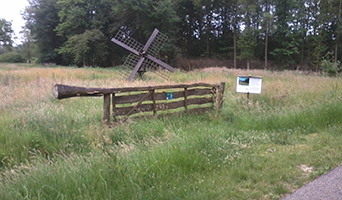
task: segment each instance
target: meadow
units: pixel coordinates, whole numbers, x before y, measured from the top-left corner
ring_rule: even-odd
[[[121,68],[80,68],[26,64],[0,64],[0,195],[2,200],[31,199],[195,199],[279,199],[319,176],[341,164],[342,158],[342,102],[342,78],[325,76],[321,74],[296,71],[273,71],[253,70],[249,71],[214,67],[186,72],[178,71],[168,74],[169,79],[165,80],[148,72],[144,78],[129,82],[119,75],[123,73]],[[88,87],[123,87],[189,83],[198,82],[213,83],[226,82],[223,107],[221,111],[211,111],[201,114],[192,114],[182,113],[129,120],[111,127],[102,124],[102,97],[87,97],[58,100],[53,98],[51,91],[54,83]],[[249,99],[243,94],[235,92],[237,75],[263,76],[262,94],[251,94]]]

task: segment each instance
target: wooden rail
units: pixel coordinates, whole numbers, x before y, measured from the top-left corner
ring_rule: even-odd
[[[224,89],[225,91],[225,83],[223,82],[219,84],[211,84],[201,83],[191,84],[169,85],[160,86],[138,87],[114,88],[93,88],[79,87],[56,84],[53,88],[52,92],[54,97],[58,99],[86,96],[104,96],[103,115],[102,121],[107,124],[110,124],[111,109],[112,107],[113,117],[113,121],[126,121],[130,115],[156,115],[157,113],[170,111],[200,111],[214,108],[218,110],[222,108]]]

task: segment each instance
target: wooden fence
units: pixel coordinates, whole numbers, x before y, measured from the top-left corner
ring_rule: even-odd
[[[111,109],[112,113],[113,121],[118,121],[125,122],[130,116],[153,115],[161,113],[176,112],[183,111],[187,112],[208,110],[213,108],[219,110],[222,108],[223,98],[225,87],[225,83],[223,82],[219,84],[212,84],[200,83],[192,84],[170,85],[159,86],[139,87],[113,88],[93,88],[79,87],[56,84],[53,88],[53,96],[58,99],[85,96],[103,96],[104,100],[103,109],[103,122],[107,124],[111,123]]]

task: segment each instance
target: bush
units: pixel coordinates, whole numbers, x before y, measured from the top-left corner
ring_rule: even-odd
[[[338,67],[340,64],[340,62],[333,62],[325,59],[321,61],[320,66],[321,69],[323,73],[327,73],[330,76],[335,76],[337,75],[339,71],[339,67]]]
[[[26,62],[25,58],[20,54],[15,52],[9,52],[11,53],[7,53],[0,55],[0,62],[13,63],[22,63]]]

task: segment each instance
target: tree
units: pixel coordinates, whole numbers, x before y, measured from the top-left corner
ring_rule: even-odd
[[[26,28],[25,28],[19,33],[23,34],[22,43],[19,47],[20,52],[27,61],[27,62],[31,63],[35,57],[37,49],[37,45],[35,44],[33,36],[31,34],[30,30],[29,30]]]
[[[276,20],[275,22],[276,28],[274,36],[274,50],[269,54],[273,55],[273,59],[280,64],[285,65],[285,67],[293,66],[296,62],[296,57],[299,53],[299,41],[296,36],[296,32],[294,32],[293,25],[295,22],[295,16],[293,13],[295,6],[295,0],[287,1],[281,1],[277,0],[279,1],[275,1],[275,16]]]
[[[239,50],[239,54],[238,58],[241,60],[245,60],[247,61],[247,65],[246,67],[248,71],[250,68],[250,60],[254,59],[255,57],[255,52],[256,44],[257,44],[255,35],[251,29],[249,29],[251,28],[247,29],[242,33],[240,35],[237,44]]]
[[[12,35],[13,33],[12,26],[11,22],[9,22],[4,19],[0,19],[0,47],[2,52],[5,53],[12,51]]]
[[[162,57],[168,57],[172,61],[176,57],[178,49],[176,45],[177,36],[178,30],[178,26],[180,23],[180,19],[175,12],[176,6],[175,2],[171,0],[117,0],[117,6],[115,10],[121,13],[120,26],[121,29],[129,34],[138,41],[146,41],[154,29],[155,28],[159,29],[163,33],[170,37],[169,38],[160,53],[166,56],[160,56]]]
[[[269,47],[268,49],[269,43],[269,38],[272,33],[273,30],[272,25],[274,21],[274,17],[272,8],[274,8],[272,0],[263,0],[259,1],[259,7],[261,11],[260,15],[260,21],[262,28],[264,44],[264,68],[265,70],[268,69],[268,59]]]
[[[232,42],[233,48],[233,61],[234,63],[232,67],[237,68],[237,47],[238,35],[240,34],[241,28],[241,14],[239,10],[239,1],[237,0],[231,0],[227,1],[220,1],[220,13],[218,13],[222,16],[222,20],[221,22],[224,30],[223,37],[228,37],[229,34],[233,40]]]
[[[114,66],[122,63],[122,58],[127,52],[109,40],[121,29],[142,43],[147,40],[155,27],[170,37],[159,55],[161,57],[167,56],[171,61],[179,55],[195,58],[210,57],[229,59],[234,61],[233,67],[237,68],[237,59],[247,60],[247,66],[251,59],[257,59],[264,60],[264,69],[269,69],[268,62],[272,61],[286,67],[297,65],[308,65],[313,69],[317,69],[316,66],[327,53],[333,52],[335,62],[342,59],[342,0],[292,0],[286,1],[278,0],[157,0],[29,0],[30,5],[26,9],[24,17],[27,21],[26,26],[32,38],[28,39],[22,47],[22,51],[33,43],[37,45],[37,56],[39,62],[51,62],[68,65],[72,64],[92,66]],[[30,57],[33,52],[26,51],[26,57]]]
[[[64,43],[65,37],[56,35],[55,29],[59,23],[59,19],[58,15],[59,9],[57,6],[57,0],[29,0],[29,6],[25,10],[23,17],[26,21],[25,25],[32,35],[37,45],[37,56],[38,62],[42,63],[46,63],[67,64],[67,60],[63,60],[62,56],[58,54],[56,50]]]
[[[98,66],[106,62],[108,57],[107,44],[107,39],[101,31],[97,29],[93,29],[91,30],[87,30],[83,33],[70,37],[66,43],[63,47],[59,49],[59,53],[66,53],[72,55],[73,60],[76,65],[81,66]]]
[[[115,34],[121,23],[123,11],[118,9],[118,3],[114,0],[65,0],[57,2],[60,9],[58,15],[61,20],[55,30],[59,36],[63,36],[67,38],[67,41],[57,50],[61,55],[72,58],[72,63],[77,63],[78,65],[97,66],[105,67],[112,66],[119,62],[120,58],[119,58],[122,54],[120,49],[109,40],[115,35]],[[83,60],[84,55],[92,60],[87,59]],[[89,52],[95,53],[91,57]],[[95,45],[96,41],[101,42],[97,45]],[[97,36],[93,34],[100,34]],[[96,52],[92,49],[95,48]]]

